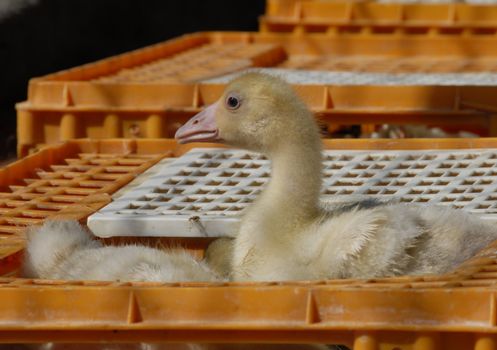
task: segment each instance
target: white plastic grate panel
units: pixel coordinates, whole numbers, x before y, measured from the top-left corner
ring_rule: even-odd
[[[403,73],[395,72],[387,73],[334,71],[326,70],[320,70],[317,68],[312,70],[284,68],[259,68],[255,69],[247,69],[240,72],[231,73],[207,79],[202,82],[206,83],[217,84],[228,83],[236,77],[248,71],[255,71],[277,76],[292,84],[317,85],[393,85],[397,86],[414,85],[418,85],[425,86],[430,85],[453,86],[495,86],[497,81],[497,73],[487,72],[457,73]],[[394,70],[396,66],[393,62],[390,67]]]
[[[256,197],[270,178],[269,161],[262,155],[241,150],[211,149],[195,149],[174,161],[156,165],[149,178],[88,218],[88,226],[98,236],[103,237],[136,235],[145,236],[212,237],[233,235],[242,212]],[[475,213],[487,219],[497,220],[497,150],[482,150],[434,151],[325,151],[324,156],[324,181],[322,193],[322,201],[348,201],[366,198],[391,199],[421,204],[447,205]]]

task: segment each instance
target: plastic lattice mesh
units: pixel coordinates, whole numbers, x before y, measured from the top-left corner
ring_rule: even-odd
[[[280,56],[284,55],[282,49],[279,45],[267,44],[228,43],[226,44],[208,44],[181,52],[175,55],[132,68],[122,70],[115,74],[96,79],[97,82],[116,83],[150,83],[188,81],[194,81],[258,66],[273,65],[281,60]]]
[[[102,237],[135,235],[152,236],[221,236],[233,234],[242,212],[261,191],[270,178],[269,161],[262,155],[240,150],[212,149],[195,149],[169,164],[157,164],[153,175],[89,218],[88,224],[95,234]],[[497,219],[497,150],[486,150],[461,151],[324,151],[324,180],[322,194],[322,201],[346,201],[373,197],[386,200],[391,199],[420,204],[446,205],[472,212],[488,219]]]
[[[256,71],[281,77],[290,84],[319,85],[430,85],[461,86],[467,85],[482,86],[495,86],[497,81],[497,62],[493,62],[494,68],[485,71],[471,70],[459,72],[446,63],[447,72],[435,70],[431,64],[432,70],[412,69],[414,73],[407,70],[396,70],[394,65],[385,60],[385,69],[376,69],[371,65],[364,65],[369,68],[361,70],[360,66],[356,69],[351,66],[349,71],[332,65],[328,67],[317,65],[293,65],[289,63],[276,68],[258,68]],[[217,84],[229,82],[236,77],[245,72],[254,70],[250,68],[241,72],[236,72],[207,79],[203,82]]]
[[[163,155],[111,154],[81,153],[75,152],[75,147],[66,144],[52,148],[47,148],[39,153],[13,163],[0,170],[0,274],[8,271],[15,260],[14,254],[18,254],[25,246],[24,232],[27,226],[40,225],[46,220],[55,218],[78,220],[83,219],[105,205],[111,200],[109,194],[113,193],[133,179],[136,175],[141,173],[164,157]]]

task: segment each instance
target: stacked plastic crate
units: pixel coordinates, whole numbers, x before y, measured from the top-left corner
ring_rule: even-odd
[[[313,0],[268,0],[266,14],[260,17],[260,32],[285,32],[306,33],[325,32],[331,34],[390,34],[413,35],[495,35],[497,31],[497,11],[496,7],[479,4],[441,2],[437,4],[381,1],[377,2]]]
[[[224,75],[252,67],[290,69],[291,82],[305,101],[330,129],[336,124],[421,123],[456,126],[471,125],[497,135],[497,87],[491,84],[401,85],[357,85],[310,79],[307,71],[318,70],[352,73],[497,73],[497,6],[411,5],[346,2],[268,0],[267,14],[261,20],[261,33],[215,32],[188,35],[146,48],[30,81],[28,100],[18,105],[18,154],[26,157],[0,170],[0,203],[1,273],[12,276],[0,279],[0,342],[29,341],[96,341],[281,342],[343,343],[355,349],[495,349],[497,258],[492,245],[452,273],[442,276],[408,277],[367,280],[306,281],[287,283],[180,283],[166,284],[146,283],[43,281],[16,278],[23,241],[23,228],[53,216],[84,220],[113,199],[110,195],[164,157],[178,157],[195,146],[178,146],[171,138],[177,127],[195,113],[218,98],[225,84]],[[468,140],[324,140],[327,150],[374,150],[381,156],[390,150],[451,150],[427,179],[409,189],[403,198],[415,201],[434,195],[428,191],[438,181],[469,166],[473,170],[466,184],[458,183],[438,199],[449,205],[467,206],[491,216],[493,208],[492,176],[497,140],[491,138]],[[374,185],[366,195],[395,195],[405,174],[422,173],[423,159],[410,157],[396,162],[391,175]],[[212,237],[182,238],[182,244],[201,252]],[[362,169],[347,167],[353,157],[339,159],[344,177]],[[150,207],[146,195],[138,207],[117,209],[135,213]],[[351,194],[345,181],[333,190]],[[185,211],[193,205],[186,196],[184,206],[174,211]],[[485,198],[472,190],[484,188]],[[159,239],[178,243],[176,237]]]
[[[495,45],[495,35],[476,35],[353,34],[333,35],[322,33],[300,35],[293,33],[237,33],[215,32],[188,35],[160,44],[33,80],[29,84],[28,101],[18,104],[18,152],[22,157],[38,146],[75,138],[89,137],[96,140],[105,137],[144,138],[171,137],[178,125],[218,97],[226,81],[221,78],[216,85],[205,79],[251,67],[263,67],[291,69],[294,86],[312,109],[330,127],[337,124],[373,124],[390,123],[409,124],[416,123],[477,128],[484,133],[497,135],[495,87],[480,85],[486,76],[497,77],[497,49]],[[356,78],[364,74],[383,74],[398,78],[398,73],[427,73],[448,72],[472,74],[473,85],[428,83],[421,81],[401,85],[390,82],[386,85],[373,81],[366,85],[359,85],[351,79],[338,79],[336,75],[325,79],[321,73],[318,78],[309,73],[316,69],[357,73]]]

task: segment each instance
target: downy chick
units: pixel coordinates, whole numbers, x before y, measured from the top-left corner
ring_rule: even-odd
[[[317,125],[312,114],[290,86],[281,79],[261,73],[249,73],[237,78],[228,85],[219,100],[195,116],[177,131],[176,137],[180,143],[195,142],[222,142],[231,146],[264,153],[271,161],[271,180],[259,197],[245,212],[230,256],[233,279],[250,281],[346,278],[365,278],[401,275],[446,273],[497,238],[497,228],[465,212],[438,206],[421,206],[397,203],[382,203],[372,200],[348,204],[338,208],[328,208],[320,203],[319,199],[322,183],[322,146]]]

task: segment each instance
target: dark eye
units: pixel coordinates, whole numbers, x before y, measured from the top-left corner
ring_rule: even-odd
[[[228,96],[226,99],[226,107],[233,110],[239,108],[240,104],[240,99],[236,96],[232,95],[228,95]]]

